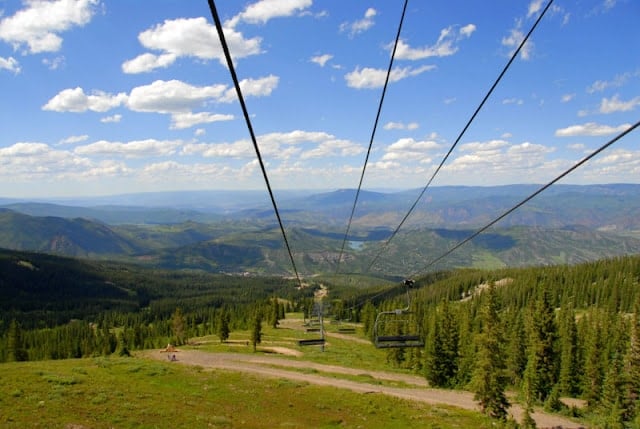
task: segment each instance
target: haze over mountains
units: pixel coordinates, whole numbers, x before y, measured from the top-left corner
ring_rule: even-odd
[[[195,191],[195,192],[136,194],[105,197],[31,201],[3,200],[0,215],[0,247],[17,250],[27,250],[79,257],[125,259],[166,268],[206,270],[216,272],[268,274],[286,274],[292,272],[267,191]],[[469,266],[493,267],[576,262],[626,254],[640,253],[640,185],[627,184],[581,186],[561,185],[552,187],[430,269]],[[372,269],[381,275],[401,275],[408,272],[419,272],[432,260],[539,189],[539,185],[512,185],[496,187],[432,187]],[[276,200],[299,270],[306,275],[334,270],[355,196],[355,189],[328,192],[276,191]],[[342,266],[345,272],[363,272],[422,190],[405,191],[361,192]]]

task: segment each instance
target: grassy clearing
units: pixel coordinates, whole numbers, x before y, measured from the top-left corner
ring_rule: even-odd
[[[98,358],[91,359],[0,364],[0,428],[171,428],[176,426],[194,428],[359,428],[487,428],[492,427],[492,422],[477,413],[441,406],[431,406],[392,398],[377,394],[356,394],[348,391],[285,380],[260,378],[238,373],[222,371],[204,371],[199,368],[132,358]]]

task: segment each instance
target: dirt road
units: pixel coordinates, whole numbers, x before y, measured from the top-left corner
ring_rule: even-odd
[[[177,364],[196,365],[203,367],[229,370],[261,375],[267,377],[280,378],[345,389],[360,393],[380,393],[400,398],[432,404],[444,404],[471,410],[479,409],[470,392],[428,388],[426,380],[422,377],[388,372],[365,370],[310,362],[260,354],[212,353],[193,350],[183,350],[177,354]],[[319,372],[354,375],[365,375],[378,380],[397,381],[413,387],[404,388],[365,383],[316,374],[300,372],[300,369],[312,369]],[[535,411],[533,416],[539,428],[559,428],[575,429],[583,427],[562,417]],[[166,354],[158,351],[146,351],[141,356],[155,359],[166,360]],[[509,411],[520,422],[523,412],[521,406],[515,405]]]

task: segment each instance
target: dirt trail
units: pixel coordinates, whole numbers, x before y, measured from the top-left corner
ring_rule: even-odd
[[[193,350],[184,350],[177,354],[177,364],[196,365],[206,368],[217,368],[261,375],[267,377],[280,378],[345,389],[360,393],[380,393],[400,398],[432,404],[443,404],[471,410],[479,410],[471,392],[427,388],[426,380],[417,376],[378,371],[373,371],[288,359],[276,356],[205,352]],[[402,382],[414,387],[402,388],[365,383],[296,371],[296,369],[311,369],[321,372],[354,375],[366,375],[375,379]],[[556,428],[577,429],[583,426],[562,417],[535,411],[532,416],[535,420],[538,428]],[[140,356],[156,359],[166,360],[166,354],[155,351],[145,351]],[[522,419],[523,409],[518,405],[513,405],[510,410],[511,415],[518,421]]]

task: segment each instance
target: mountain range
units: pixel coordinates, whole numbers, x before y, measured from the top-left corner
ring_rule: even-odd
[[[539,185],[515,185],[495,187],[431,187],[392,240],[387,241],[422,190],[382,191],[360,191],[347,241],[344,236],[356,193],[353,189],[324,192],[284,191],[276,194],[279,210],[297,268],[304,275],[339,270],[352,273],[374,271],[383,276],[398,276],[427,270],[469,266],[488,267],[573,263],[607,257],[640,253],[640,185],[629,184],[587,185],[561,185],[550,188],[466,244],[435,263],[437,258],[537,190]],[[216,272],[291,275],[292,268],[273,209],[264,191],[196,191],[192,192],[141,194],[56,201],[31,201],[3,200],[0,211],[0,247],[78,257],[125,260],[158,267]],[[336,265],[342,249],[342,263]]]

